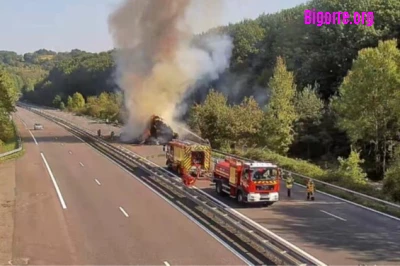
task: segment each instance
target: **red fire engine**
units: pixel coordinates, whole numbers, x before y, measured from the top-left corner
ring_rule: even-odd
[[[203,145],[190,141],[176,140],[172,140],[166,145],[164,145],[163,149],[166,153],[166,164],[169,170],[175,171],[183,180],[184,184],[188,186],[192,186],[198,180],[205,179],[210,180],[212,175],[211,166],[211,147],[208,145]]]
[[[213,181],[215,184],[217,194],[223,195],[228,194],[231,198],[236,198],[239,203],[262,203],[268,206],[279,200],[279,194],[281,174],[281,169],[275,165],[270,163],[256,162],[247,162],[227,157],[223,160],[219,161],[215,164]]]

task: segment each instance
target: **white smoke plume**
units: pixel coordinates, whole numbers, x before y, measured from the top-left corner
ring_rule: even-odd
[[[175,119],[178,105],[182,100],[187,90],[195,84],[197,80],[214,80],[228,67],[233,45],[230,37],[221,35],[210,35],[202,40],[202,45],[194,45],[193,36],[212,27],[218,26],[222,10],[222,0],[127,0],[109,16],[109,28],[116,49],[117,83],[124,93],[125,97],[125,104],[128,110],[128,119],[125,130],[128,137],[137,137],[142,133],[151,115],[160,115],[170,126],[178,125]]]

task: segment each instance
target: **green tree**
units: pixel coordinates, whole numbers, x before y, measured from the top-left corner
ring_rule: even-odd
[[[293,125],[297,118],[296,110],[294,106],[294,103],[296,92],[293,73],[286,70],[286,66],[282,57],[278,57],[274,71],[273,77],[271,78],[269,83],[270,93],[270,97],[265,116],[264,115],[263,129],[261,132],[261,140],[268,148],[281,154],[287,153],[290,144],[292,143],[294,134]]]
[[[400,94],[398,89],[400,86],[400,51],[396,48],[397,42],[391,39],[391,41],[379,42],[378,48],[367,48],[360,51],[358,57],[355,61],[351,70],[344,80],[339,90],[339,96],[335,97],[332,102],[333,107],[338,116],[338,126],[342,129],[346,131],[350,139],[355,143],[359,141],[367,142],[372,144],[374,148],[376,172],[382,176],[386,168],[386,162],[388,155],[388,146],[399,130],[400,113],[398,108],[400,101]]]
[[[303,121],[311,121],[314,123],[319,123],[321,118],[323,114],[324,103],[323,102],[318,95],[317,88],[318,88],[317,84],[314,88],[312,86],[308,85],[300,91],[296,93],[295,102],[296,113],[298,114],[298,120]]]
[[[297,120],[294,124],[295,136],[293,145],[298,147],[303,150],[303,154],[305,145],[307,152],[307,158],[311,158],[311,147],[318,144],[320,142],[319,135],[320,131],[317,126],[321,124],[320,123],[323,115],[324,102],[318,97],[317,90],[318,86],[313,87],[309,85],[302,90],[296,93],[295,102],[295,107],[297,115]]]
[[[60,95],[56,95],[53,101],[53,106],[57,108],[59,108],[62,101],[62,99]]]
[[[61,101],[59,107],[61,110],[65,110],[66,107],[63,101]]]
[[[191,118],[188,120],[191,126],[198,129],[202,137],[208,139],[214,147],[218,148],[222,147],[226,147],[230,145],[236,133],[235,131],[234,116],[231,108],[228,106],[226,97],[221,93],[211,90],[203,104],[193,106],[191,112]]]
[[[398,146],[395,153],[393,157],[391,166],[388,168],[385,174],[383,185],[383,190],[385,194],[390,195],[391,198],[395,201],[400,202],[400,149]]]
[[[364,160],[360,159],[360,153],[357,151],[352,149],[348,158],[346,159],[341,158],[343,157],[338,157],[338,161],[340,165],[338,173],[339,172],[341,180],[348,183],[362,184],[366,184],[366,175],[363,170],[360,166],[360,164],[364,163]]]
[[[72,97],[72,107],[71,105],[72,110],[78,111],[85,107],[85,100],[82,94],[78,92],[75,92]]]
[[[4,112],[9,113],[13,111],[14,111],[14,106],[17,99],[18,99],[18,95],[13,84],[13,82],[9,74],[5,69],[0,67],[0,112]]]
[[[67,101],[67,106],[68,110],[72,111],[75,107],[74,104],[73,100],[71,96],[68,96]]]
[[[240,65],[245,66],[244,63],[251,62],[254,58],[260,51],[259,47],[260,43],[263,39],[265,34],[265,30],[255,21],[251,20],[246,20],[236,24],[233,28],[233,43],[234,45],[232,53],[232,62],[235,67]]]
[[[234,140],[237,140],[238,144],[243,145],[253,145],[257,144],[257,135],[258,135],[262,125],[261,123],[264,114],[260,107],[253,97],[246,97],[240,105],[233,106],[232,110],[235,115],[236,119],[234,119],[234,128],[233,133],[236,134],[232,136]]]

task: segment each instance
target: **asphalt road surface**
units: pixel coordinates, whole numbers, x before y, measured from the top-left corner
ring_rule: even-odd
[[[305,188],[294,186],[291,199],[287,198],[284,185],[281,186],[280,201],[267,208],[257,207],[241,207],[235,203],[234,199],[218,196],[210,181],[197,181],[196,186],[259,224],[275,233],[322,261],[328,264],[342,265],[369,264],[391,265],[400,263],[400,221],[392,219],[345,202],[319,193],[316,194],[316,202],[306,201],[306,193]],[[160,165],[165,167],[165,157],[160,146],[142,146],[122,145]]]
[[[209,181],[196,182],[197,187],[228,205],[269,230],[275,233],[324,262],[328,264],[342,265],[369,264],[391,265],[400,263],[400,221],[392,219],[334,198],[317,193],[315,202],[309,202],[305,200],[306,194],[304,187],[295,186],[292,192],[292,199],[287,199],[283,184],[280,195],[281,201],[267,208],[253,207],[242,208],[235,204],[234,200],[216,195]],[[160,146],[144,146],[122,145],[125,147],[143,156],[164,167],[165,163],[165,157]],[[100,127],[83,117],[78,117],[57,111],[50,111],[53,115],[57,115],[94,132]],[[104,124],[101,130],[110,131],[119,129]]]
[[[156,265],[245,265],[243,261],[195,224],[127,173],[61,127],[43,118],[24,109],[18,108],[17,117],[24,121],[19,128],[26,152],[16,163],[16,200],[15,227],[13,243],[13,264],[28,264],[98,265],[111,264],[125,265],[129,264]],[[33,130],[33,123],[42,123],[44,130]]]

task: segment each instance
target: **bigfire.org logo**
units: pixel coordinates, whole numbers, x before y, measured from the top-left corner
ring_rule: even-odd
[[[355,12],[352,14],[348,12],[344,12],[340,11],[336,12],[322,12],[320,11],[316,12],[314,7],[312,10],[304,10],[304,24],[311,24],[319,26],[333,24],[356,24],[356,25],[360,24],[365,25],[369,27],[374,24],[374,12]]]

